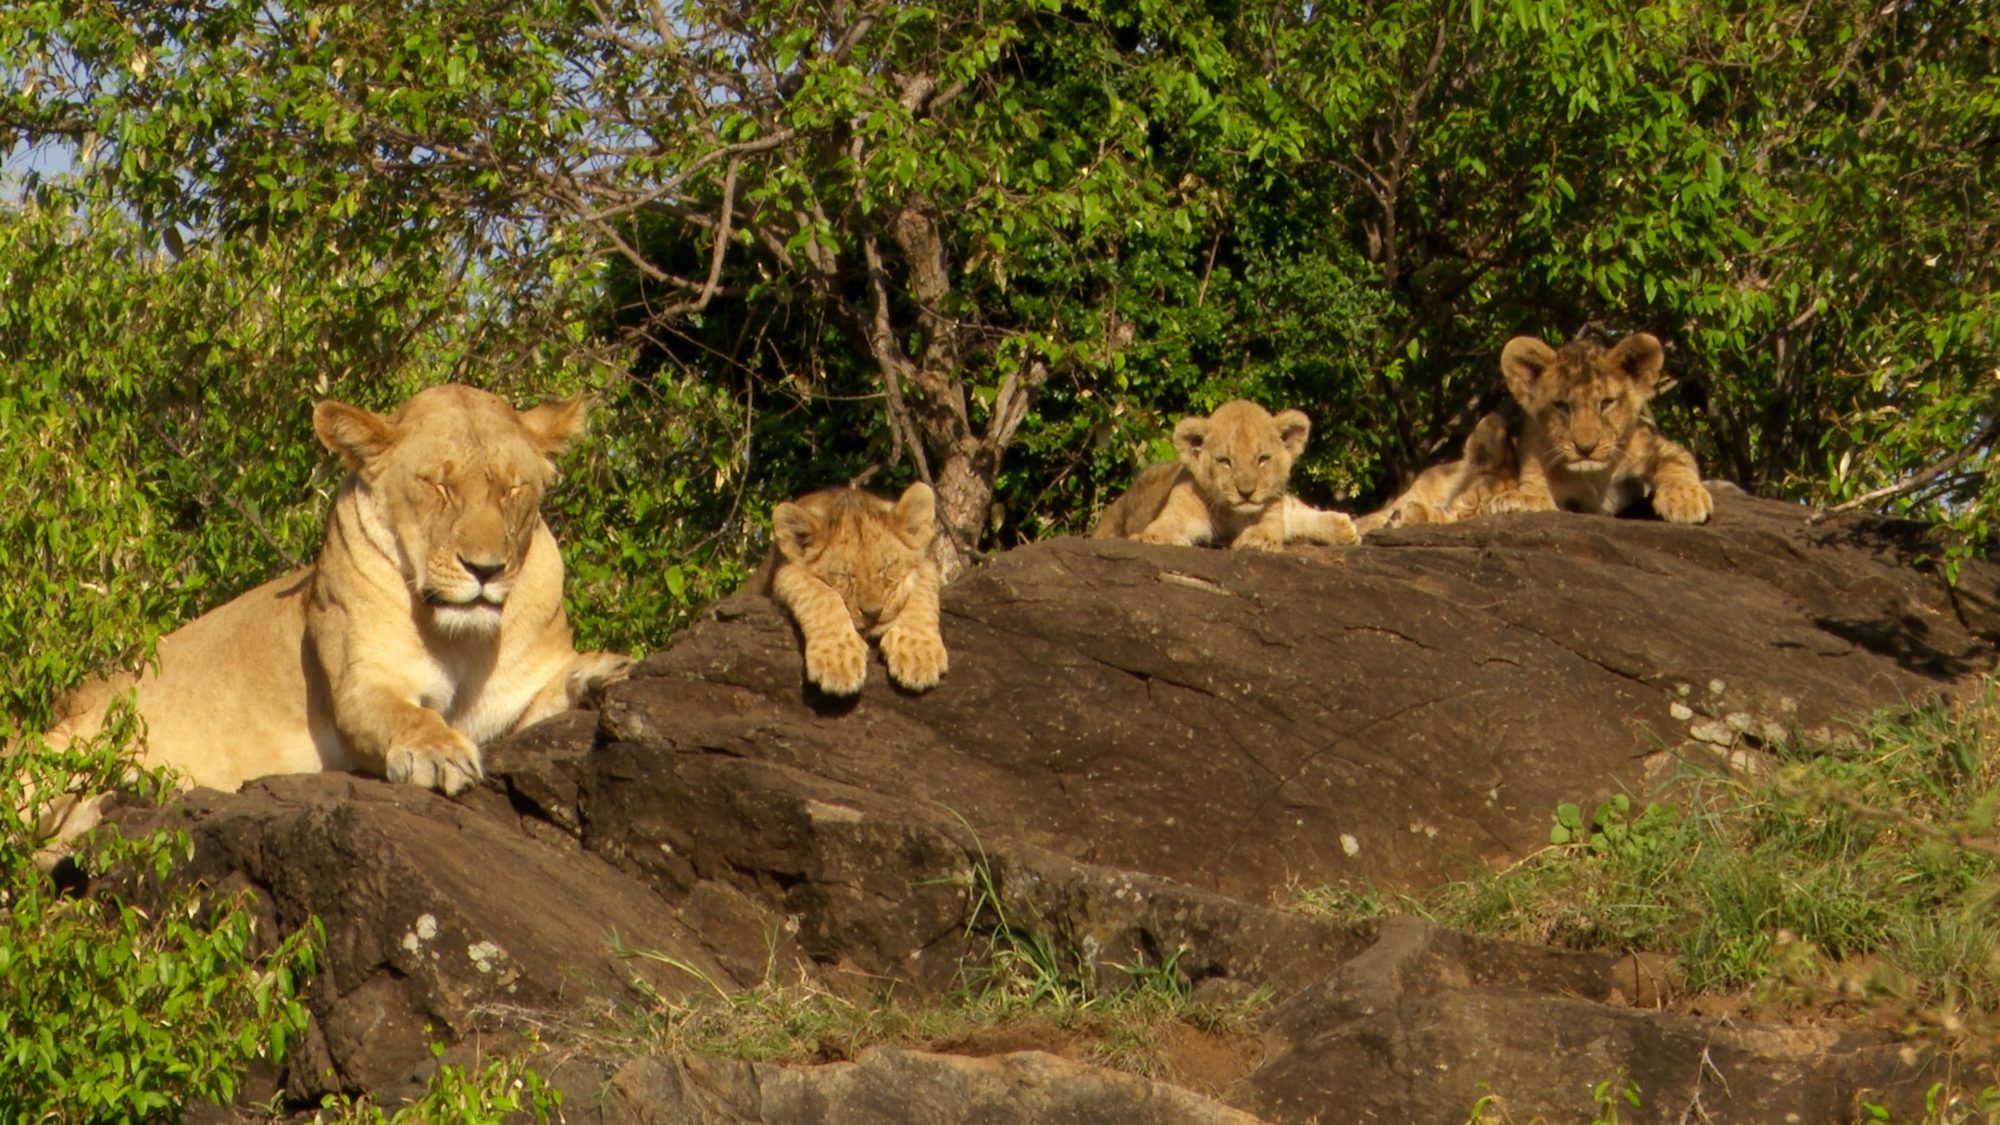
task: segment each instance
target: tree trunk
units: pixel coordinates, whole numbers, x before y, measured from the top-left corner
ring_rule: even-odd
[[[948,582],[962,572],[976,556],[978,543],[985,528],[994,490],[994,473],[982,466],[998,462],[975,442],[967,442],[933,460],[932,471],[937,498],[940,527],[937,554],[943,578]]]

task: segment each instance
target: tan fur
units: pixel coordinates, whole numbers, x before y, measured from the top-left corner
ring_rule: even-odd
[[[1303,541],[1337,545],[1359,541],[1351,519],[1342,513],[1317,510],[1287,494],[1291,467],[1309,438],[1310,422],[1300,410],[1284,410],[1274,416],[1255,403],[1237,399],[1220,406],[1212,415],[1183,417],[1172,435],[1181,459],[1145,468],[1128,492],[1108,506],[1091,534],[1098,538],[1130,538],[1145,542],[1178,545],[1212,544],[1242,549],[1277,550],[1287,543]]]
[[[1512,490],[1518,485],[1518,467],[1506,420],[1498,413],[1485,414],[1466,440],[1459,459],[1425,469],[1401,495],[1379,510],[1355,520],[1356,529],[1364,535],[1379,529],[1426,523],[1451,523],[1481,514],[1494,497]]]
[[[630,661],[616,654],[575,652],[561,601],[562,565],[555,541],[537,509],[556,455],[583,426],[581,397],[518,411],[491,393],[454,385],[426,389],[388,418],[330,400],[317,404],[313,422],[320,440],[353,470],[336,495],[323,547],[314,565],[264,584],[191,622],[158,642],[156,670],[94,682],[74,693],[50,740],[58,745],[99,731],[110,699],[135,686],[138,713],[144,719],[143,762],[176,769],[188,783],[229,790],[261,775],[355,768],[456,794],[482,777],[478,745],[566,708],[625,673]]]
[[[1528,416],[1518,447],[1520,478],[1518,486],[1494,498],[1488,507],[1495,511],[1564,510],[1616,514],[1648,495],[1661,519],[1690,524],[1706,522],[1714,506],[1692,453],[1661,435],[1645,411],[1663,364],[1663,348],[1651,334],[1635,333],[1608,349],[1587,341],[1573,341],[1558,351],[1535,337],[1516,337],[1504,347],[1500,364],[1511,391]]]
[[[771,517],[775,550],[750,588],[770,596],[788,609],[802,634],[806,679],[830,695],[856,695],[866,679],[867,647],[864,637],[877,638],[891,680],[906,689],[920,692],[936,687],[949,664],[939,625],[940,573],[932,551],[938,532],[934,490],[921,482],[910,485],[896,502],[853,487],[822,490],[776,506]]]

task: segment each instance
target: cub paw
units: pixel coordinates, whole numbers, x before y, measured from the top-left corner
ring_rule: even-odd
[[[1653,497],[1653,509],[1665,521],[1687,524],[1703,524],[1712,513],[1713,501],[1709,490],[1697,482],[1671,481],[1658,484]]]
[[[456,731],[443,727],[440,719],[440,730],[392,747],[386,755],[386,776],[390,782],[413,784],[437,790],[449,795],[456,795],[477,784],[483,777],[478,751],[471,741]]]
[[[926,691],[936,686],[948,668],[948,654],[939,635],[914,629],[905,630],[892,628],[881,637],[880,646],[891,680],[910,691]]]
[[[805,647],[806,678],[829,695],[853,695],[861,690],[866,676],[867,645],[850,625],[843,631],[807,640]]]
[[[572,663],[567,677],[566,690],[568,704],[572,708],[595,704],[609,685],[628,678],[633,665],[632,659],[621,654],[602,652],[580,653]]]
[[[1280,551],[1284,545],[1284,539],[1281,533],[1273,531],[1260,524],[1246,529],[1236,537],[1231,545],[1233,549],[1268,551]],[[1348,541],[1352,541],[1352,528],[1350,523],[1348,529],[1350,537]]]
[[[1314,514],[1310,537],[1313,542],[1337,546],[1360,543],[1361,536],[1351,517],[1339,512],[1319,512]]]
[[[1452,521],[1450,514],[1444,510],[1420,501],[1412,501],[1398,509],[1390,518],[1388,526],[1398,527],[1448,523]]]
[[[1139,542],[1159,545],[1180,546],[1190,545],[1186,540],[1171,533],[1147,529],[1132,537]]]
[[[1483,503],[1479,510],[1480,514],[1498,514],[1553,510],[1553,503],[1519,489],[1514,489],[1498,493]]]

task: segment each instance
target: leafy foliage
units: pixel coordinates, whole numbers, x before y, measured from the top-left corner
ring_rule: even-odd
[[[312,1118],[314,1125],[422,1125],[433,1122],[451,1122],[466,1125],[502,1125],[509,1122],[532,1121],[539,1125],[560,1118],[561,1095],[530,1065],[531,1058],[514,1055],[500,1055],[488,1058],[475,1070],[452,1063],[442,1063],[426,1084],[423,1095],[389,1114],[368,1099],[357,1100],[338,1095],[328,1095]],[[442,1057],[444,1045],[433,1044],[433,1052]]]
[[[177,1119],[190,1103],[231,1099],[248,1064],[280,1061],[304,1032],[307,1016],[298,994],[318,962],[319,931],[309,927],[275,941],[261,934],[249,905],[196,886],[167,884],[172,865],[191,851],[186,833],[160,831],[144,837],[93,839],[74,858],[88,869],[134,881],[156,880],[156,909],[144,910],[108,893],[65,896],[35,865],[43,818],[66,793],[101,791],[130,765],[116,747],[133,733],[129,711],[99,742],[55,752],[32,744],[9,758],[0,786],[0,990],[0,1098],[19,1120],[148,1121]],[[142,775],[139,785],[157,793],[164,779]]]
[[[1991,3],[1618,5],[1595,0],[1412,0],[1270,8],[1105,0],[933,6],[528,3],[125,3],[82,9],[35,3],[0,14],[0,57],[17,59],[0,130],[76,143],[87,175],[152,230],[184,240],[324,245],[323,262],[360,261],[345,301],[302,311],[335,322],[387,279],[426,278],[379,343],[407,349],[428,325],[464,349],[443,371],[514,386],[522,346],[540,372],[593,348],[570,332],[585,322],[638,349],[629,380],[598,374],[608,407],[668,427],[665,443],[620,439],[594,474],[640,530],[693,546],[665,595],[637,582],[615,524],[595,543],[618,558],[595,578],[673,621],[685,599],[731,582],[745,517],[775,495],[895,463],[937,479],[956,533],[998,543],[1077,527],[1176,415],[1242,393],[1306,408],[1320,425],[1306,490],[1373,498],[1452,446],[1498,397],[1493,356],[1509,334],[1649,329],[1669,340],[1682,388],[1666,412],[1714,471],[1760,489],[1840,500],[1926,470],[1912,496],[1977,543],[1993,503],[1984,472],[1995,403],[1995,55],[2000,19]]]

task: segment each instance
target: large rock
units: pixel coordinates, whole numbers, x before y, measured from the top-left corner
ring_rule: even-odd
[[[1501,1093],[1516,1117],[1588,1113],[1592,1086],[1621,1072],[1639,1078],[1651,1106],[1698,1104],[1711,1120],[1841,1120],[1861,1086],[1908,1091],[1923,1077],[1872,1033],[1809,1032],[1646,1011],[1617,957],[1514,947],[1403,922],[1335,924],[1279,908],[1291,883],[1420,888],[1541,847],[1556,803],[1652,787],[1681,755],[1753,768],[1768,741],[1972,683],[1994,660],[1996,570],[1975,561],[1953,589],[1918,561],[1925,547],[1907,525],[1863,520],[1810,528],[1798,508],[1723,494],[1713,523],[1699,529],[1548,513],[1389,533],[1358,547],[1271,555],[1063,539],[1000,554],[946,590],[943,621],[952,669],[941,687],[920,697],[894,690],[877,662],[858,701],[832,701],[804,688],[795,631],[767,600],[731,598],[607,696],[601,716],[570,715],[492,750],[489,786],[462,804],[360,778],[292,778],[188,798],[175,814],[199,839],[199,870],[258,888],[282,924],[315,913],[329,928],[329,970],[317,987],[315,1053],[298,1070],[399,1091],[424,1061],[422,1024],[462,1037],[510,1012],[625,1001],[635,965],[665,994],[755,984],[775,967],[839,992],[935,996],[1001,921],[1035,930],[1110,982],[1120,965],[1173,959],[1207,996],[1274,987],[1267,1060],[1224,1093],[1235,1107],[1278,1121],[1462,1119],[1483,1092]],[[885,1050],[829,1070],[674,1059],[583,1067],[591,1115],[622,1122],[684,1105],[691,1119],[805,1121],[843,1106],[858,1119],[1033,1120],[1033,1113],[1227,1120],[1225,1107],[1036,1056],[979,1063]]]

